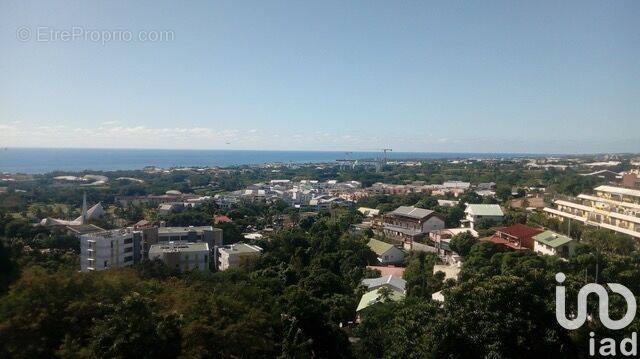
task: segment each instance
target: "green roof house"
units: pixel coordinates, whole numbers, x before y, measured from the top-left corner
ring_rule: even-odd
[[[403,261],[405,256],[405,252],[391,244],[379,240],[373,239],[369,240],[368,245],[371,250],[376,253],[378,260],[381,264],[390,264],[399,263]]]
[[[573,255],[575,250],[576,240],[567,236],[548,230],[532,237],[534,240],[534,251],[538,253],[550,255],[557,255],[563,258],[567,258]]]
[[[461,221],[464,227],[468,225],[468,227],[475,230],[475,226],[483,219],[491,220],[497,224],[503,222],[504,214],[500,206],[496,204],[467,204],[465,211],[465,218]]]

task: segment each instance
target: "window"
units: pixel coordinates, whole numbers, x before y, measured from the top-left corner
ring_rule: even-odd
[[[125,244],[129,244],[133,242],[133,238],[125,238],[124,243]]]
[[[133,260],[133,256],[128,256],[124,258],[125,263],[126,262],[131,261]]]

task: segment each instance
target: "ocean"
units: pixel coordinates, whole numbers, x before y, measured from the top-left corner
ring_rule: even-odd
[[[148,149],[89,149],[7,148],[0,150],[0,172],[38,174],[56,171],[77,171],[92,170],[101,171],[141,169],[146,166],[155,166],[163,168],[174,167],[250,165],[279,162],[284,163],[309,163],[330,162],[340,159],[373,159],[381,156],[382,152],[307,151],[267,151],[245,150],[170,150]],[[426,159],[514,157],[520,156],[524,154],[453,153],[401,152],[387,152],[388,159]]]

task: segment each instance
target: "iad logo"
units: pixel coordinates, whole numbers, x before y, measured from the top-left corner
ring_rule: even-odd
[[[627,310],[624,316],[618,320],[612,320],[609,316],[609,310],[608,306],[609,298],[607,290],[604,286],[594,283],[589,283],[582,287],[578,294],[578,299],[577,312],[573,319],[568,319],[565,310],[566,291],[564,286],[556,286],[556,318],[559,324],[566,329],[571,330],[577,329],[583,325],[587,318],[587,299],[589,294],[593,293],[597,295],[599,300],[599,319],[606,328],[613,330],[618,330],[627,327],[633,320],[635,316],[637,307],[635,298],[632,292],[626,287],[620,284],[614,283],[606,283],[610,290],[623,296],[627,304]],[[619,353],[625,356],[637,356],[637,333],[633,332],[630,338],[624,338],[619,344]],[[609,338],[603,338],[599,340],[598,353],[601,356],[616,356],[618,352],[615,339]],[[595,333],[591,332],[589,342],[589,352],[590,356],[596,356],[596,344]],[[566,280],[566,276],[562,273],[556,273],[556,281],[561,284]]]
[[[556,286],[556,317],[559,324],[566,329],[573,330],[582,326],[587,318],[587,298],[589,294],[593,293],[597,295],[599,300],[599,318],[603,325],[609,329],[616,330],[624,328],[630,324],[635,317],[637,307],[634,295],[628,288],[620,284],[614,283],[606,283],[613,293],[617,293],[623,296],[627,303],[627,310],[625,315],[619,320],[614,320],[610,319],[608,306],[609,298],[606,288],[601,285],[594,283],[589,283],[582,287],[578,294],[577,315],[571,320],[566,317],[565,306],[565,301],[566,291],[564,286]],[[567,277],[562,273],[556,273],[556,282],[563,283]]]

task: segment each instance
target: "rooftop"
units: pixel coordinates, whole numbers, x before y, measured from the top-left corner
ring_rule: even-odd
[[[556,233],[548,230],[541,233],[533,237],[536,241],[555,248],[575,240],[567,236]]]
[[[182,252],[180,253],[197,252],[209,252],[209,245],[205,242],[199,242],[195,243],[189,242],[172,242],[174,241],[164,243],[151,245],[149,251],[150,254],[161,253]]]
[[[375,239],[372,238],[368,243],[368,245],[371,249],[374,252],[378,255],[381,255],[385,253],[391,249],[394,248],[394,245]]]
[[[468,204],[465,210],[465,212],[472,215],[481,216],[502,216],[504,215],[500,206],[496,204]]]
[[[593,190],[597,191],[627,196],[640,197],[640,190],[626,188],[610,186],[606,185],[602,185],[597,187]]]
[[[89,233],[105,231],[106,230],[102,228],[92,224],[86,224],[82,225],[70,225],[66,226],[67,229],[75,233],[75,234],[80,235]]]
[[[195,232],[202,231],[213,231],[213,227],[211,226],[190,226],[186,227],[159,227],[158,230],[159,233],[181,233],[190,232],[197,231]]]
[[[263,249],[260,247],[255,245],[251,245],[243,243],[238,243],[224,246],[218,248],[219,251],[224,252],[230,254],[237,254],[256,253],[260,253]]]
[[[500,228],[498,231],[517,238],[524,239],[532,237],[544,231],[543,229],[532,227],[521,224],[514,224],[514,225],[507,227]]]
[[[412,206],[400,206],[395,210],[389,213],[391,215],[407,217],[417,219],[422,219],[427,217],[434,213],[434,211],[429,210],[416,207]]]

